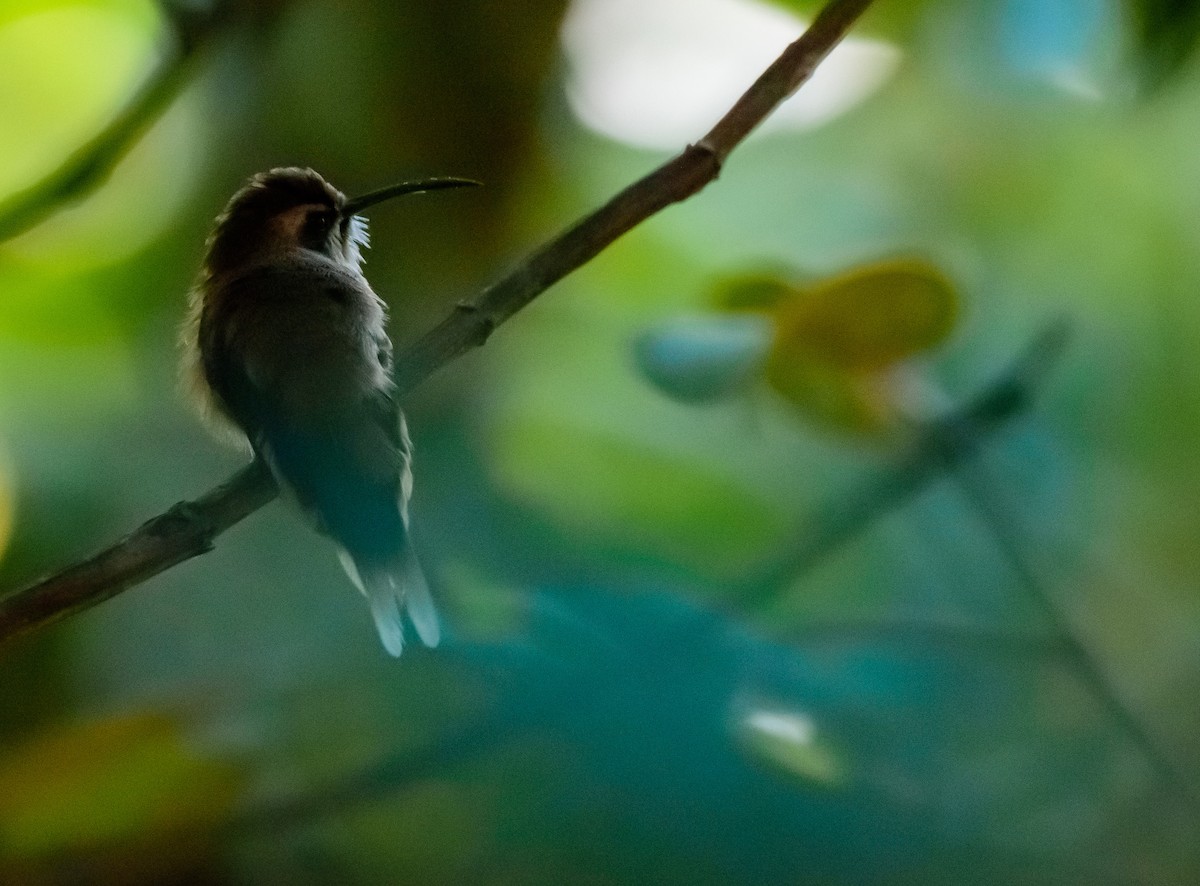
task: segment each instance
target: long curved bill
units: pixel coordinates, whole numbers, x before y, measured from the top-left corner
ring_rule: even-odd
[[[373,191],[347,201],[342,210],[343,215],[348,216],[356,214],[369,207],[394,197],[431,191],[455,188],[481,186],[480,182],[469,179],[453,177],[439,177],[399,183]]]

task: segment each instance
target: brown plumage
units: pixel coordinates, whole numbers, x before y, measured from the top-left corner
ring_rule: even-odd
[[[269,467],[283,490],[311,517],[317,529],[337,541],[346,570],[368,599],[382,642],[390,654],[399,656],[403,643],[401,611],[406,609],[422,640],[431,647],[440,640],[437,616],[408,535],[408,503],[411,492],[411,446],[391,381],[392,345],[386,333],[386,309],[361,272],[361,249],[366,243],[365,222],[354,213],[368,205],[398,194],[473,184],[461,179],[438,179],[401,185],[351,201],[311,169],[281,168],[257,175],[232,197],[211,234],[183,336],[185,377],[206,415],[219,429],[244,439]]]

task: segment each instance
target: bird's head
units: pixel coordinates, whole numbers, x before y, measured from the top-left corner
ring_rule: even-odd
[[[217,220],[207,245],[203,274],[209,279],[267,260],[274,254],[300,249],[308,250],[358,271],[362,262],[361,249],[367,245],[367,223],[358,213],[391,197],[427,191],[478,185],[475,181],[457,178],[435,178],[399,183],[350,200],[312,169],[288,167],[257,174],[235,193]]]

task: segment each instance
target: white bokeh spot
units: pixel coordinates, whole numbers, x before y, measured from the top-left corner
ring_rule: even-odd
[[[749,0],[574,0],[563,27],[563,41],[569,68],[567,95],[571,108],[586,126],[608,137],[635,146],[658,149],[678,148],[701,137],[781,52],[803,32],[806,23],[780,9]],[[898,67],[901,51],[889,43],[850,37],[837,46],[804,88],[780,107],[765,123],[763,129],[803,129],[818,126],[851,109],[883,85]]]

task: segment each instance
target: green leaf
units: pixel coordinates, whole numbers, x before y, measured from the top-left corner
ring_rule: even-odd
[[[796,295],[797,285],[789,272],[759,271],[747,272],[723,278],[712,287],[710,299],[713,305],[722,311],[765,311],[773,308],[783,301]]]
[[[9,19],[7,15],[0,15],[0,81],[14,86],[0,91],[0,159],[0,196],[21,188],[52,169],[100,127],[131,93],[153,58],[156,22],[127,9],[73,4],[30,9],[30,14]],[[142,209],[153,201],[142,200]]]
[[[2,558],[8,546],[12,534],[15,504],[15,497],[13,481],[13,469],[5,453],[0,452],[0,558]]]

